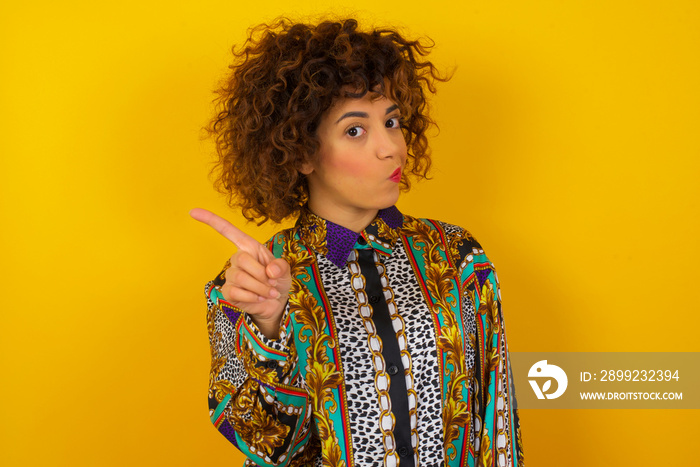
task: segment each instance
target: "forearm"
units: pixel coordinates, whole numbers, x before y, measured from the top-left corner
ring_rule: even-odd
[[[481,364],[479,392],[480,399],[478,416],[481,420],[481,432],[476,434],[479,438],[479,458],[484,466],[517,467],[521,465],[523,460],[522,443],[513,383],[498,285],[492,265],[489,262],[490,272],[479,284],[477,320],[480,331],[483,360],[479,363]]]
[[[209,311],[208,316],[208,325],[212,355],[209,396],[212,424],[235,446],[258,465],[286,465],[281,459],[291,459],[295,451],[306,443],[310,432],[307,414],[307,394],[291,385],[296,363],[284,341],[267,339],[250,317],[224,300],[215,286],[211,284],[207,287]],[[289,333],[283,331],[285,338],[291,337]]]
[[[255,325],[262,334],[269,339],[274,340],[279,339],[280,333],[280,328],[282,316],[265,319],[255,315],[250,315],[251,320],[253,321]],[[287,304],[285,308],[288,306]]]

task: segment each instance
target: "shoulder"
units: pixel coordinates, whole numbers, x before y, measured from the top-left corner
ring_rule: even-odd
[[[282,257],[285,251],[289,250],[290,244],[298,242],[298,238],[295,228],[287,228],[276,233],[264,244],[266,248],[270,250],[276,258]]]
[[[460,258],[477,251],[483,251],[479,243],[469,230],[463,227],[449,223],[434,219],[424,218],[417,218],[404,214],[404,223],[402,227],[402,233],[409,237],[417,237],[416,240],[426,240],[442,243],[444,247],[455,251]]]
[[[458,276],[472,278],[481,283],[489,273],[495,273],[495,268],[485,253],[480,243],[469,230],[461,226],[434,219],[420,218],[404,215],[404,224],[402,228],[402,232],[412,244],[421,247],[420,243],[430,246],[439,243],[455,268]]]

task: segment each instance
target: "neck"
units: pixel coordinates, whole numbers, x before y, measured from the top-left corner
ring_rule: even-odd
[[[377,216],[378,210],[359,210],[351,209],[335,206],[333,211],[321,209],[310,200],[308,206],[311,211],[318,216],[355,232],[359,233],[367,227]]]

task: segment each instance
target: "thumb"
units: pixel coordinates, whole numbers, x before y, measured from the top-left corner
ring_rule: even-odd
[[[271,279],[283,279],[290,275],[290,268],[288,263],[284,259],[278,258],[272,261],[267,265],[266,270],[267,275]]]

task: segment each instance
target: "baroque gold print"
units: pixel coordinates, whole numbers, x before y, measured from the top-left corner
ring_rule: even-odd
[[[482,287],[481,298],[479,306],[478,313],[486,318],[485,342],[485,347],[488,352],[486,356],[488,360],[486,367],[487,371],[492,371],[498,367],[500,360],[500,356],[498,352],[498,346],[493,344],[493,336],[500,334],[500,324],[498,307],[498,303],[495,299],[494,289],[490,281],[487,279]]]
[[[435,312],[441,311],[446,312],[456,305],[456,300],[452,292],[456,273],[447,261],[443,259],[440,253],[444,251],[439,232],[413,218],[406,216],[408,220],[404,225],[404,229],[409,235],[414,237],[413,246],[422,252],[426,270],[426,286],[434,302]]]
[[[377,223],[377,235],[383,239],[388,240],[391,244],[395,243],[398,238],[398,230],[390,228],[381,218]]]
[[[313,259],[307,250],[298,247],[294,241],[286,242],[285,256],[292,269],[292,287],[289,301],[290,313],[294,313],[296,320],[302,325],[298,332],[299,340],[309,345],[306,351],[306,386],[312,405],[321,447],[323,465],[329,467],[344,467],[345,463],[329,414],[334,413],[338,408],[332,392],[341,382],[342,378],[334,363],[330,362],[325,349],[333,349],[336,345],[326,333],[325,312],[316,299],[301,283],[310,281],[310,275],[303,269],[313,264]]]
[[[477,461],[477,467],[491,467],[493,464],[493,458],[490,439],[487,428],[484,428],[481,438],[479,455]]]
[[[328,252],[326,241],[326,223],[322,219],[306,209],[303,210],[298,223],[301,227],[299,229],[299,233],[304,243],[321,254],[326,255]],[[290,245],[288,241],[286,245]]]
[[[456,264],[460,256],[459,247],[462,246],[465,239],[469,241],[475,241],[475,240],[471,233],[464,229],[460,229],[453,234],[449,242],[449,250],[454,263]]]
[[[458,305],[453,292],[456,279],[456,271],[442,255],[445,251],[439,232],[409,216],[404,228],[414,239],[413,246],[421,251],[425,265],[426,287],[434,302],[434,312],[442,314],[443,321],[437,347],[444,353],[447,365],[453,368],[447,387],[443,409],[444,445],[446,459],[454,460],[458,452],[453,442],[460,438],[460,428],[467,428],[471,421],[468,405],[463,399],[463,391],[467,384],[469,375],[467,371],[463,348],[463,339],[453,311]]]
[[[241,386],[238,396],[232,404],[232,410],[227,418],[241,438],[249,447],[251,451],[262,457],[270,456],[276,448],[283,444],[290,428],[277,420],[273,415],[267,413],[263,408],[257,394],[260,389],[259,384],[250,378]]]
[[[516,433],[519,457],[518,462],[519,467],[524,467],[524,453],[520,428],[519,423],[516,430]]]

